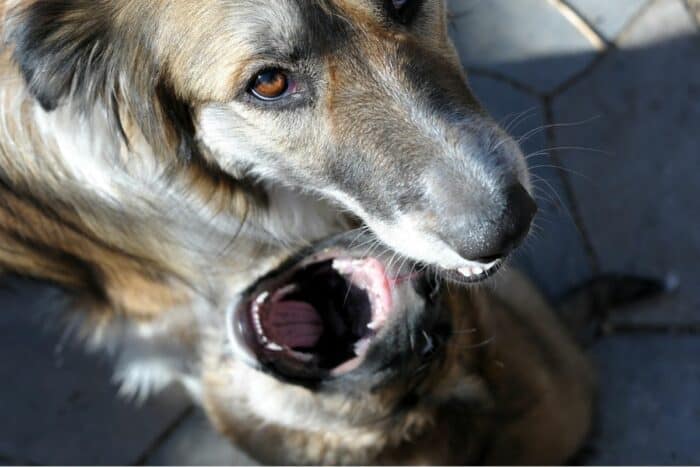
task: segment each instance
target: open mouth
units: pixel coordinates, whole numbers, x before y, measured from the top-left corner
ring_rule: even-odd
[[[355,369],[361,365],[373,341],[379,336],[394,313],[400,289],[415,279],[416,275],[388,275],[384,262],[375,257],[354,257],[346,251],[328,249],[290,266],[284,266],[261,280],[231,314],[229,325],[235,335],[231,338],[240,342],[259,364],[285,377],[300,380],[318,380],[325,377],[342,375]]]

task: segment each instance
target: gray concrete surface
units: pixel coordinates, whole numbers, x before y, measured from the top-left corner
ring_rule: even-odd
[[[245,466],[250,465],[258,465],[255,461],[239,450],[212,429],[204,414],[199,411],[195,411],[182,422],[162,444],[144,459],[146,465],[216,465],[220,464]]]
[[[676,277],[680,285],[675,293],[610,314],[600,328],[605,331],[589,349],[600,370],[601,392],[597,429],[578,462],[589,464],[663,464],[700,463],[700,291],[700,115],[700,0],[451,0],[451,29],[475,90],[488,109],[520,136],[540,127],[523,144],[535,175],[541,210],[535,232],[518,259],[552,298],[598,272],[623,272]],[[0,405],[6,423],[0,425],[0,463],[118,463],[187,464],[247,463],[251,462],[211,431],[199,412],[191,410],[177,390],[156,398],[140,409],[117,399],[105,363],[70,348],[56,354],[57,334],[36,334],[51,318],[52,296],[24,287],[19,295],[0,290],[0,348],[7,357],[0,364],[0,376],[4,381]]]
[[[111,383],[112,372],[108,362],[85,353],[83,349],[61,338],[56,294],[50,289],[29,283],[5,282],[0,290],[0,348],[3,356],[0,360],[0,411],[3,420],[0,424],[0,461],[12,464],[50,464],[73,465],[98,464],[137,464],[190,405],[183,393],[174,388],[140,406],[117,397],[115,388]]]
[[[586,176],[570,176],[578,204],[601,268],[651,274],[675,274],[681,282],[678,293],[664,301],[664,306],[652,302],[620,317],[626,321],[662,324],[672,322],[681,324],[700,323],[700,290],[696,283],[700,275],[700,229],[695,218],[700,214],[700,148],[697,143],[700,126],[700,42],[695,24],[682,3],[674,0],[661,0],[650,7],[625,33],[614,50],[585,78],[555,100],[554,117],[556,121],[572,121],[594,115],[596,120],[581,127],[556,129],[557,139],[568,145],[579,145],[605,149],[606,154],[560,153],[566,169]]]
[[[697,396],[700,377],[700,336],[643,333],[632,335],[614,335],[600,341],[592,349],[594,359],[598,366],[600,380],[604,383],[594,442],[587,462],[608,465],[632,464],[637,465],[698,464],[700,451],[700,400]]]

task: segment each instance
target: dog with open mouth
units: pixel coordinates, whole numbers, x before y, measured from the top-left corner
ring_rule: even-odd
[[[473,94],[449,34],[445,0],[0,0],[0,271],[54,283],[71,305],[58,321],[68,320],[90,347],[110,353],[122,394],[143,399],[172,383],[182,383],[222,431],[263,461],[338,463],[376,462],[561,461],[572,453],[586,430],[590,395],[589,368],[550,315],[547,305],[512,273],[502,270],[494,290],[437,287],[441,279],[470,284],[491,276],[527,235],[536,210],[526,160],[516,141],[489,117]],[[398,264],[389,253],[368,254],[342,239],[307,252],[278,269],[279,262],[291,252],[358,227],[368,230],[404,260]]]
[[[351,247],[357,241],[345,235],[324,242],[288,260],[256,282],[228,312],[226,326],[215,326],[203,355],[204,405],[215,425],[233,441],[263,463],[322,464],[444,464],[491,463],[520,464],[563,463],[576,453],[589,431],[594,395],[594,377],[589,363],[558,322],[550,308],[527,280],[514,270],[503,268],[493,287],[466,288],[450,285],[412,262],[397,260],[391,251]]]

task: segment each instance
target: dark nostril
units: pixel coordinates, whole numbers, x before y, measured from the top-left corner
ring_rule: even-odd
[[[490,263],[495,260],[506,256],[519,245],[528,233],[532,221],[537,211],[537,205],[524,187],[518,183],[507,188],[505,192],[505,207],[496,225],[486,241],[482,250],[475,255],[471,259],[484,263]]]
[[[520,184],[510,185],[506,192],[506,208],[503,216],[501,248],[506,254],[516,247],[524,238],[528,233],[532,221],[537,211],[537,205],[525,188]]]
[[[524,187],[520,183],[512,186],[507,190],[507,210],[509,209],[514,213],[518,223],[522,226],[528,227],[535,215],[538,209],[537,204]]]

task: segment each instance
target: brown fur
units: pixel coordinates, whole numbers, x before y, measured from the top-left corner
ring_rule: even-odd
[[[358,398],[316,395],[316,403],[324,407],[326,428],[321,431],[308,431],[302,426],[294,429],[264,422],[248,412],[245,400],[231,399],[228,361],[210,354],[205,371],[205,406],[210,417],[222,432],[264,463],[339,464],[411,464],[415,465],[490,464],[558,464],[566,462],[580,447],[590,430],[595,391],[594,375],[588,360],[574,344],[542,297],[522,275],[512,270],[503,272],[494,291],[453,290],[444,294],[444,304],[452,316],[455,334],[449,343],[445,357],[434,363],[420,385],[418,404],[398,412],[393,409],[408,389],[404,382],[383,388],[377,393]],[[288,388],[267,394],[269,398],[281,397],[293,404],[306,389],[295,388],[296,398]],[[337,426],[336,418],[349,419],[370,412],[374,422],[357,422],[351,427]],[[499,294],[497,290],[508,290],[508,295]]]
[[[4,118],[7,130],[16,139],[0,141],[0,270],[53,281],[65,287],[89,309],[128,315],[140,319],[151,317],[189,301],[183,289],[190,279],[192,264],[175,264],[172,254],[168,260],[163,257],[161,232],[144,232],[139,214],[115,211],[86,196],[69,180],[64,179],[57,150],[52,142],[41,137],[30,115],[35,110],[7,50],[0,57],[0,79],[6,92],[3,104],[6,112],[13,110],[21,114]],[[236,181],[204,160],[187,163],[172,160],[163,162],[174,183],[180,183],[195,201],[209,207],[212,211],[228,213],[232,218],[243,218],[256,202],[264,205],[264,195],[242,181]],[[131,145],[144,144],[143,124],[137,123],[125,101],[118,116],[121,127]],[[162,154],[177,151],[180,136],[165,124],[158,123],[165,132],[161,136],[151,135]],[[122,159],[114,162],[125,167],[132,163],[126,145],[121,153]],[[82,18],[70,15],[65,18],[66,24],[82,22]],[[11,99],[21,99],[21,104],[12,107]],[[72,30],[61,34],[75,34]],[[21,3],[13,7],[21,9]]]
[[[362,463],[562,462],[575,451],[589,427],[592,382],[586,361],[563,334],[545,304],[531,289],[524,292],[528,307],[509,300],[523,284],[507,279],[508,296],[459,290],[444,299],[458,329],[476,330],[455,335],[446,357],[418,380],[419,403],[399,415],[392,411],[406,394],[405,383],[354,398],[317,398],[307,390],[278,382],[221,353],[221,322],[224,311],[240,291],[291,249],[356,225],[354,215],[337,208],[333,190],[353,192],[373,214],[392,210],[380,204],[387,192],[406,205],[426,205],[414,189],[436,160],[447,161],[436,174],[487,173],[495,163],[499,182],[509,177],[526,185],[527,174],[518,148],[488,119],[468,89],[457,55],[448,39],[444,2],[427,0],[411,29],[387,25],[377,0],[309,0],[304,8],[258,11],[259,1],[0,0],[2,51],[0,55],[0,271],[56,282],[73,300],[89,331],[128,350],[136,334],[139,345],[167,341],[171,350],[187,354],[180,377],[201,383],[208,413],[220,430],[263,460],[273,462]],[[238,102],[250,79],[273,55],[285,66],[293,66],[292,55],[317,74],[321,89],[306,106],[312,110],[276,116]],[[246,401],[247,391],[231,393],[231,373],[273,396],[313,411],[322,429],[282,427],[260,418]],[[219,130],[253,146],[256,152],[241,163],[226,152],[232,141],[204,145],[202,127],[213,122],[232,125]],[[465,121],[434,136],[434,122],[415,121],[413,102],[387,99],[387,88],[396,95],[415,95],[422,112],[432,112],[463,116]],[[463,193],[476,207],[491,203],[498,214],[503,210],[484,180],[461,179],[451,185],[471,190]],[[462,170],[473,161],[456,159],[464,133],[473,132],[487,149],[477,170]],[[440,212],[409,212],[432,230],[441,227]],[[273,13],[304,16],[308,27],[299,31]],[[262,37],[270,50],[259,50],[260,35],[273,26],[280,37]],[[280,180],[248,167],[264,161]],[[293,197],[302,213],[284,203]]]

